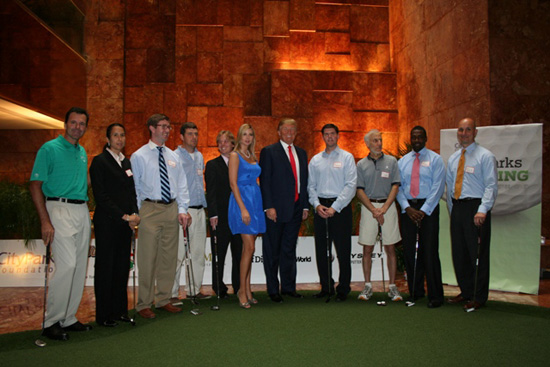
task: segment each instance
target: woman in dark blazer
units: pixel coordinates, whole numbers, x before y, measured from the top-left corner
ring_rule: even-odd
[[[134,182],[130,162],[121,152],[126,143],[125,129],[123,125],[117,123],[109,125],[106,133],[107,142],[102,153],[94,158],[90,167],[90,176],[96,207],[93,219],[96,242],[96,250],[94,283],[96,300],[96,321],[98,325],[109,327],[117,326],[117,321],[131,321],[128,315],[127,285],[130,267],[131,238],[133,229],[139,224],[140,218],[136,213],[138,212]]]

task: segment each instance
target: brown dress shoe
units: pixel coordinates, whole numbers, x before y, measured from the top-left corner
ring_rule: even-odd
[[[178,313],[182,311],[182,309],[174,306],[172,304],[168,303],[167,304],[159,308],[172,313]]]
[[[471,301],[467,303],[463,306],[464,310],[477,310],[484,305],[476,301]]]
[[[152,319],[156,317],[155,313],[150,309],[152,308],[148,308],[138,311],[138,314],[143,318],[148,319]]]
[[[461,303],[467,300],[460,294],[452,298],[450,298],[446,301],[450,304],[456,304]]]

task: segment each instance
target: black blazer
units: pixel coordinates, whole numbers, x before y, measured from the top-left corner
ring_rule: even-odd
[[[122,162],[122,167],[120,167],[114,158],[108,151],[104,150],[101,154],[95,157],[92,162],[90,168],[90,175],[93,192],[96,204],[94,219],[98,216],[121,221],[124,214],[138,213],[136,194],[133,177],[131,174],[131,166],[130,162],[126,157]]]
[[[221,155],[207,162],[205,169],[206,195],[208,214],[209,218],[217,216],[219,225],[228,226],[228,207],[231,190],[229,182],[228,167]]]
[[[277,221],[286,222],[290,221],[294,212],[295,182],[293,173],[289,158],[280,141],[262,149],[260,155],[260,159],[259,163],[261,167],[260,184],[262,195],[264,209],[275,208],[277,212]],[[304,209],[309,209],[307,188],[308,176],[308,166],[306,151],[296,146],[295,147],[299,162],[300,180],[300,186],[299,205]]]

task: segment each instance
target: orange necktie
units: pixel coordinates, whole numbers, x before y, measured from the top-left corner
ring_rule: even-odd
[[[454,193],[454,197],[457,201],[460,198],[462,190],[462,186],[464,174],[465,158],[465,154],[466,150],[464,149],[463,148],[461,155],[458,166],[456,179],[455,184]]]

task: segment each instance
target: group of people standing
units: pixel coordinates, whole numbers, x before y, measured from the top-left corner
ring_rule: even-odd
[[[296,290],[296,246],[301,222],[309,216],[310,205],[314,208],[315,250],[321,289],[314,297],[319,298],[335,295],[337,301],[345,301],[350,291],[351,269],[352,200],[355,195],[362,204],[359,241],[363,248],[364,289],[358,298],[367,301],[372,295],[370,276],[373,247],[380,235],[386,253],[390,280],[389,297],[395,301],[403,299],[395,285],[396,261],[395,246],[402,234],[409,289],[415,300],[424,296],[424,275],[427,279],[429,308],[439,307],[444,300],[438,251],[439,201],[445,188],[445,167],[440,156],[425,147],[427,136],[424,128],[417,126],[411,130],[411,152],[398,161],[382,152],[382,134],[372,129],[364,138],[370,154],[356,164],[353,155],[338,147],[339,129],[335,124],[324,125],[321,132],[326,148],[308,161],[306,151],[294,145],[298,129],[296,121],[288,118],[281,119],[278,126],[279,141],[262,149],[258,160],[255,154],[255,131],[248,123],[240,127],[236,139],[229,130],[220,131],[216,139],[220,156],[206,163],[197,148],[199,130],[193,122],[184,123],[180,130],[181,145],[174,151],[165,145],[172,129],[170,119],[165,114],[154,114],[146,121],[151,140],[127,158],[122,153],[127,140],[124,125],[116,123],[107,127],[104,151],[93,159],[88,172],[96,203],[93,220],[96,239],[95,286],[97,324],[106,327],[132,321],[128,314],[127,287],[132,239],[139,224],[139,245],[137,251],[139,286],[136,310],[142,318],[155,318],[153,307],[173,313],[180,312],[179,281],[184,261],[193,264],[186,288],[187,297],[205,299],[211,297],[201,292],[204,271],[207,222],[211,233],[212,253],[217,252],[218,266],[212,266],[213,290],[221,298],[228,298],[228,288],[222,277],[227,249],[232,251],[231,282],[240,306],[246,309],[257,303],[250,286],[252,260],[257,234],[263,234],[262,249],[268,296],[273,302],[282,303],[284,297],[303,298]],[[64,134],[42,146],[38,152],[31,177],[31,193],[40,218],[44,243],[51,247],[56,270],[49,284],[43,334],[51,339],[67,340],[69,331],[88,331],[92,326],[80,323],[75,317],[83,291],[91,229],[87,205],[87,155],[79,141],[86,131],[89,118],[86,110],[74,107],[66,113]],[[450,208],[454,266],[462,293],[448,302],[468,302],[465,307],[481,307],[487,299],[489,274],[490,212],[497,194],[495,156],[475,143],[476,127],[472,119],[464,119],[459,122],[458,140],[463,149],[450,157],[446,175],[447,201]],[[336,250],[339,267],[339,279],[336,288],[331,272],[332,242]],[[480,256],[477,288],[474,284],[476,256]],[[401,233],[399,229],[396,199],[401,207]],[[181,231],[184,236],[184,246],[178,244]],[[477,250],[479,236],[482,250]]]

